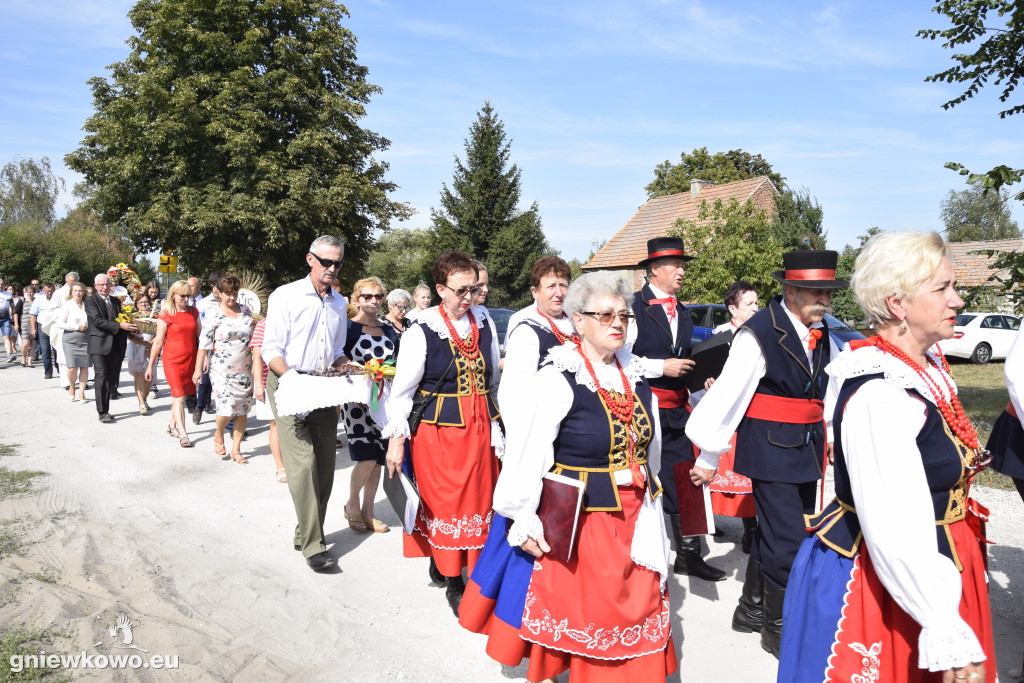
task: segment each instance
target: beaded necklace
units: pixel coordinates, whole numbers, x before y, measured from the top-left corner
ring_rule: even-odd
[[[553,319],[538,308],[537,311],[549,324],[551,329],[559,344],[565,344],[565,342],[571,340],[575,342],[579,341],[577,336],[574,332],[571,337],[567,336],[558,328]]]
[[[938,364],[930,357],[926,356],[929,365],[939,370],[939,374],[948,391],[949,401],[945,400],[944,395],[938,383],[932,379],[925,369],[912,359],[905,352],[886,340],[879,338],[878,346],[883,350],[904,363],[911,368],[922,378],[932,394],[936,406],[946,423],[953,432],[968,448],[981,456],[979,452],[980,446],[976,431],[966,414],[955,391]],[[948,367],[943,356],[943,366]]]
[[[479,355],[479,329],[475,323],[475,319],[471,311],[467,310],[470,329],[469,342],[462,338],[456,331],[449,317],[444,305],[443,304],[438,307],[447,328],[452,343],[463,357],[469,360],[475,360]]]
[[[621,378],[623,390],[623,398],[619,399],[612,396],[610,392],[601,386],[590,360],[583,351],[581,344],[577,342],[577,351],[581,356],[592,380],[602,401],[614,417],[625,425],[627,437],[629,467],[631,471],[633,485],[643,487],[645,478],[641,468],[635,457],[635,443],[633,426],[634,410],[634,399],[632,390],[625,373],[617,357],[615,362]]]

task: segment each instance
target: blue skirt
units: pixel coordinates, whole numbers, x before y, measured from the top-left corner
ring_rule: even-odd
[[[1005,411],[997,418],[986,447],[993,455],[992,468],[1005,475],[1019,479],[1024,479],[1024,430],[1019,419]]]

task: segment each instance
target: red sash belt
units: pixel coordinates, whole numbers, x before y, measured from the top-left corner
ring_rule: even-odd
[[[1011,401],[1007,404],[1006,411],[1007,413],[1014,418],[1019,419],[1016,411]]]
[[[789,398],[757,393],[756,392],[745,414],[748,417],[761,420],[794,424],[808,424],[824,421],[824,401],[816,399],[805,399]]]
[[[651,386],[652,391],[658,398],[658,404],[659,408],[674,408],[688,404],[688,390],[685,388],[678,390],[671,390],[659,388]]]

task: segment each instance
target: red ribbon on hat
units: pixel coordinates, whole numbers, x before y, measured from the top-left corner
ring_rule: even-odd
[[[649,304],[654,305],[659,304],[664,305],[666,314],[670,321],[676,317],[676,309],[677,299],[673,297],[663,297],[665,298],[650,299]]]
[[[834,280],[836,273],[835,269],[802,269],[798,270],[788,270],[784,271],[784,279],[789,280]]]

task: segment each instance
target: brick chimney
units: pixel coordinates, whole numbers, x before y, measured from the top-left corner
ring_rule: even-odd
[[[690,180],[690,190],[691,198],[696,198],[705,187],[713,186],[715,183],[711,181],[694,178]]]

